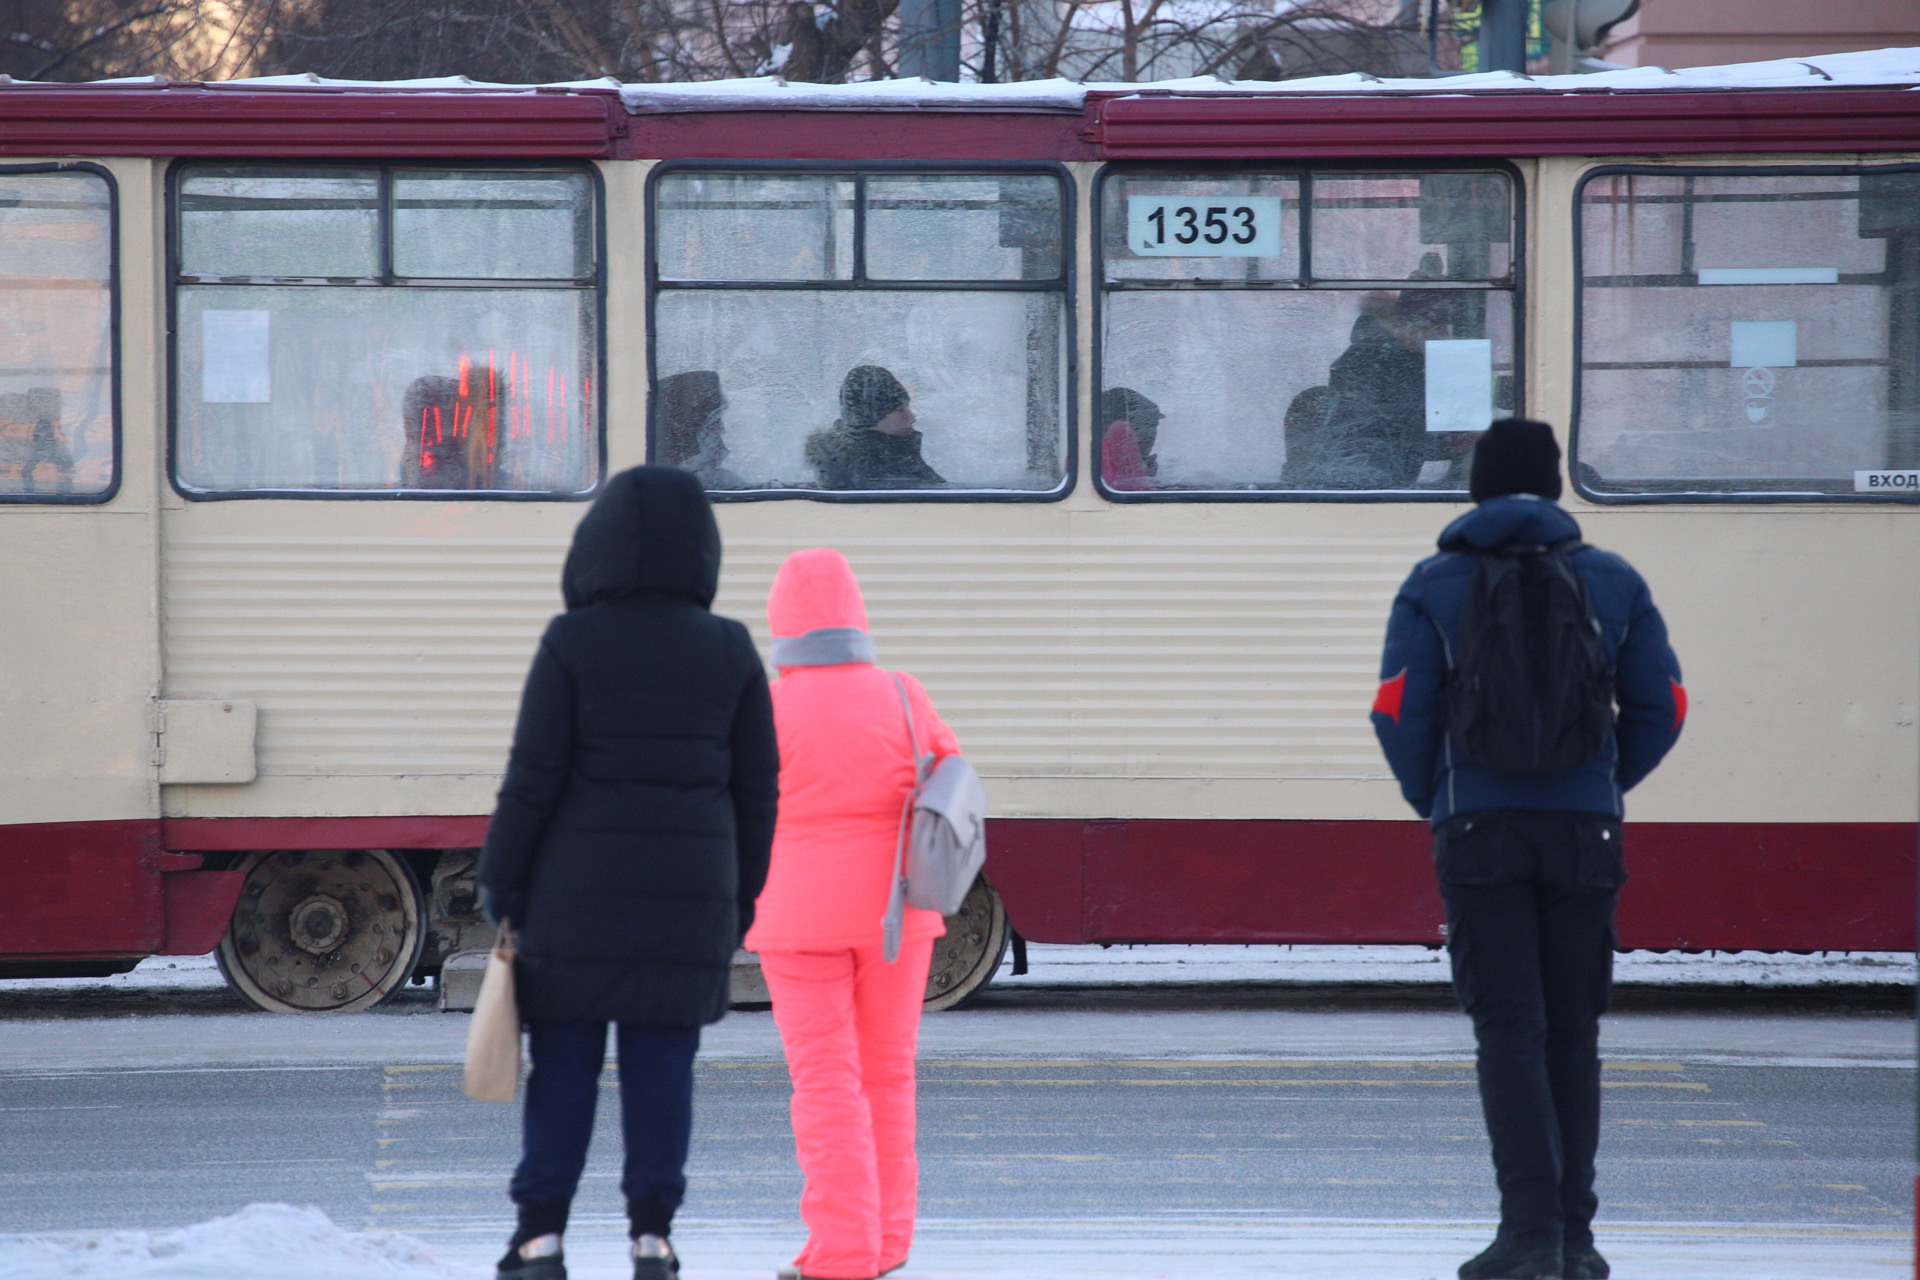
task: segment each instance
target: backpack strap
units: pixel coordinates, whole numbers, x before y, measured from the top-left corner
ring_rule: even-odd
[[[909,698],[898,673],[889,673],[898,693],[906,719],[914,768],[914,784],[904,798],[896,836],[896,848],[887,904],[883,918],[883,957],[889,964],[896,959],[900,948],[904,917],[906,888],[904,853],[915,802],[925,781],[926,769],[925,762],[918,750],[917,732]]]
[[[917,733],[909,698],[898,673],[889,673],[894,684],[902,705],[908,729],[910,748],[915,768],[916,786],[922,781],[925,770],[921,755],[918,750]]]

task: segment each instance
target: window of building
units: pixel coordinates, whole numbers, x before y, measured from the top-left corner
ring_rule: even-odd
[[[89,168],[0,167],[0,502],[103,501],[116,484],[113,192],[106,174]]]
[[[654,185],[652,458],[693,470],[716,495],[1043,497],[1063,493],[1068,477],[1068,310],[1064,183],[1056,170],[940,172],[893,170],[803,171],[787,168],[724,172],[674,168],[659,174]]]
[[[578,170],[190,165],[175,173],[175,482],[190,496],[370,494],[564,496],[592,490],[601,467],[597,364],[600,301],[592,177]]]
[[[1114,497],[1455,497],[1466,488],[1466,458],[1480,430],[1517,404],[1513,181],[1506,172],[1164,171],[1111,170],[1101,185],[1102,326],[1095,437],[1101,489]]]
[[[1580,189],[1580,373],[1573,476],[1592,497],[1912,498],[1920,475],[1920,172],[1613,168],[1594,172]]]

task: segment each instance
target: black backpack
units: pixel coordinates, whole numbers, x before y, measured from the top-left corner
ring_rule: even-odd
[[[1602,748],[1612,727],[1614,682],[1599,623],[1593,614],[1585,585],[1569,558],[1584,546],[1577,538],[1549,546],[1530,545],[1476,553],[1476,567],[1461,609],[1448,689],[1448,727],[1454,746],[1474,761],[1497,772],[1523,776],[1543,776],[1563,772],[1587,762]]]

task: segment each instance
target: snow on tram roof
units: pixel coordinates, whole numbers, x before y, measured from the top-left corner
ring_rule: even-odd
[[[1292,94],[1381,94],[1454,95],[1485,93],[1541,93],[1810,88],[1828,86],[1920,88],[1920,48],[1905,48],[1678,70],[1642,67],[1579,75],[1532,76],[1499,72],[1428,78],[1385,79],[1358,73],[1277,81],[1237,81],[1210,76],[1141,83],[1081,83],[1060,79],[997,85],[939,83],[919,78],[836,85],[797,83],[774,77],[677,84],[622,85],[619,90],[626,107],[633,112],[785,108],[794,109],[980,108],[1082,110],[1089,94],[1124,97],[1148,95],[1273,96]]]
[[[1831,87],[1920,88],[1920,48],[1897,48],[1674,70],[1648,66],[1576,75],[1529,76],[1505,71],[1436,77],[1386,79],[1360,73],[1276,81],[1237,81],[1211,76],[1138,83],[1082,83],[1061,79],[986,85],[937,82],[918,77],[846,84],[795,82],[774,76],[701,82],[625,84],[611,78],[534,85],[487,83],[460,76],[384,81],[335,79],[306,74],[198,82],[205,89],[375,91],[417,93],[616,93],[631,113],[757,110],[952,110],[1081,111],[1090,93],[1104,97],[1174,96],[1257,97],[1292,95],[1360,95],[1601,94],[1645,92],[1812,89]],[[90,87],[168,87],[176,83],[157,76],[91,82]],[[57,87],[0,76],[0,86]]]
[[[1438,78],[1383,79],[1356,73],[1273,82],[1221,82],[1213,91],[1268,94],[1295,93],[1413,93],[1445,95],[1492,92],[1532,92],[1536,93],[1737,90],[1766,90],[1828,87],[1920,87],[1920,48],[1899,48],[1674,70],[1653,66],[1622,68],[1597,73],[1529,76],[1510,72],[1475,73]],[[1129,87],[1135,92],[1172,88],[1179,92],[1206,87],[1191,81]]]

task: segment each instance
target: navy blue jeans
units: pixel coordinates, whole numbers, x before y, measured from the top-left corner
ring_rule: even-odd
[[[509,1186],[515,1203],[552,1204],[572,1200],[585,1166],[606,1050],[606,1022],[532,1021],[527,1024],[532,1068],[527,1082],[523,1122],[523,1157]],[[692,1064],[699,1041],[699,1029],[622,1022],[616,1026],[625,1155],[622,1189],[629,1202],[652,1200],[669,1216],[682,1202],[692,1117]]]
[[[1448,920],[1448,943],[1456,995],[1475,1026],[1479,1088],[1501,1200],[1501,1237],[1521,1248],[1590,1248],[1597,1200],[1593,1190],[1600,1121],[1599,1019],[1610,1001],[1615,902],[1625,877],[1619,822],[1608,815],[1559,811],[1488,810],[1456,815],[1435,830],[1436,865]]]

